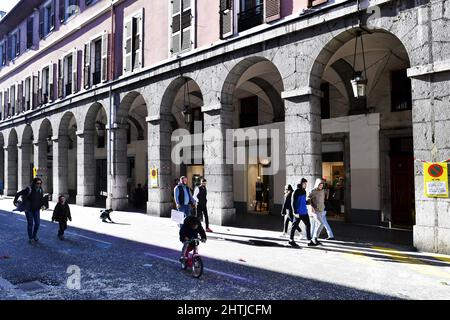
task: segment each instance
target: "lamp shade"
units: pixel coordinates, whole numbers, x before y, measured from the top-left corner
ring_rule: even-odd
[[[355,72],[355,77],[351,81],[353,92],[355,98],[362,98],[366,96],[367,79],[363,76],[361,72],[357,72],[356,74]]]

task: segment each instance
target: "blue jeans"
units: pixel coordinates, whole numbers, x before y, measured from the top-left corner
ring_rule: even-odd
[[[191,209],[190,205],[181,205],[179,209],[178,209],[179,211],[184,213],[184,218],[185,218],[191,215]]]
[[[35,211],[27,211],[25,212],[27,220],[28,226],[28,233],[29,239],[32,239],[36,238],[37,234],[40,224],[40,211],[39,209]],[[34,223],[34,229],[33,226],[33,221]]]

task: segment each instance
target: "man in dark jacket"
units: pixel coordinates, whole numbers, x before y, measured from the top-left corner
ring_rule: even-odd
[[[206,186],[207,182],[206,179],[203,178],[200,185],[195,188],[193,197],[194,199],[197,203],[197,216],[200,220],[202,216],[204,216],[206,228],[206,232],[212,232],[212,231],[209,227],[209,219],[207,209],[207,190]]]
[[[55,207],[52,218],[52,222],[57,221],[59,224],[59,228],[58,235],[57,235],[60,240],[64,240],[64,232],[67,228],[67,220],[73,221],[72,220],[70,209],[68,204],[67,203],[64,195],[60,195],[58,199],[58,203]]]
[[[30,186],[21,191],[17,193],[14,199],[14,205],[17,207],[18,199],[21,195],[23,200],[28,225],[28,229],[29,243],[31,244],[33,240],[37,243],[39,240],[37,234],[40,224],[40,209],[47,209],[44,205],[44,197],[42,187],[42,180],[39,178],[35,178]],[[34,229],[33,226],[33,221],[34,223]]]
[[[294,221],[291,230],[290,240],[289,243],[291,246],[298,247],[294,240],[295,231],[299,225],[300,221],[303,221],[306,227],[306,231],[308,240],[311,240],[311,227],[307,207],[307,196],[306,194],[307,180],[302,177],[301,184],[297,184],[297,188],[292,196],[292,205],[294,216]]]

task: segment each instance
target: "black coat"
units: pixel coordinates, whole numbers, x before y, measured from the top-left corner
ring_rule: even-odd
[[[206,233],[201,224],[196,217],[192,216],[188,216],[184,221],[184,222],[179,231],[180,241],[184,243],[186,241],[184,237],[188,237],[190,239],[197,239],[200,234],[201,239],[207,239]],[[192,220],[196,221],[198,225],[198,228],[194,230],[191,226],[191,222]]]
[[[58,202],[56,206],[55,207],[53,214],[52,221],[65,222],[67,222],[68,218],[70,220],[72,219],[71,216],[69,205],[66,203],[62,204]]]
[[[19,197],[22,196],[25,211],[35,211],[40,210],[43,205],[44,207],[44,202],[43,191],[41,188],[37,189],[34,185],[32,185],[15,194],[14,203],[16,203]]]
[[[288,213],[289,215],[289,216],[292,220],[293,215],[292,214],[293,210],[292,209],[292,199],[293,191],[289,191],[289,192],[286,196],[285,194],[284,202],[282,208],[281,214],[284,216]],[[286,211],[288,210],[288,212]]]

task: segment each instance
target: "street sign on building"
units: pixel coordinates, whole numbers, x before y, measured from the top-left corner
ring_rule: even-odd
[[[446,161],[441,163],[424,163],[424,191],[426,197],[435,198],[446,198],[449,196],[448,187],[448,167]]]
[[[156,167],[152,167],[150,171],[150,188],[158,188],[158,169]]]

